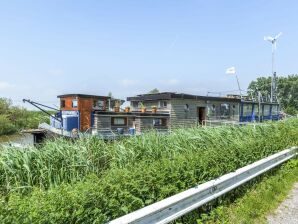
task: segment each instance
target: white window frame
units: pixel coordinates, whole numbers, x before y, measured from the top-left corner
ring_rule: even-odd
[[[78,108],[78,99],[72,99],[72,108]]]

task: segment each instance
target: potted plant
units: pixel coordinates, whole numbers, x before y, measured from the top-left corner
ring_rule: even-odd
[[[115,100],[114,112],[120,112],[120,104],[118,100],[116,102]]]
[[[146,112],[146,108],[142,102],[140,106],[141,108],[141,112],[144,113]]]
[[[128,106],[126,107],[125,108],[125,112],[128,113],[130,112],[130,107]]]
[[[152,113],[156,113],[157,111],[157,105],[156,107],[155,105],[151,107],[152,111]]]

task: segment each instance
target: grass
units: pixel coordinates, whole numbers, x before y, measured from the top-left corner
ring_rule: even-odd
[[[200,223],[267,223],[266,218],[269,214],[274,212],[278,206],[285,198],[298,180],[298,157],[288,162],[272,172],[263,176],[260,180],[251,184],[246,188],[246,192],[242,196],[232,203],[230,203],[216,207],[210,213],[201,214],[202,218],[197,220]]]
[[[88,138],[72,142],[61,139],[46,142],[40,149],[30,148],[25,150],[13,149],[0,149],[0,219],[4,223],[50,223],[80,223],[103,223],[120,216],[180,192],[194,186],[235,170],[293,145],[298,145],[298,119],[293,119],[286,121],[270,123],[264,126],[258,126],[207,128],[195,128],[179,130],[170,135],[160,135],[154,132],[141,136],[108,143],[95,138]],[[239,195],[237,191],[225,196],[233,200]]]

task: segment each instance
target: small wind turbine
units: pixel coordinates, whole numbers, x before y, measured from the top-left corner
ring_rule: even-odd
[[[281,31],[279,34],[274,37],[274,38],[269,36],[265,37],[264,38],[265,41],[269,41],[272,45],[272,74],[271,91],[271,96],[270,101],[272,102],[277,100],[276,97],[276,79],[275,62],[275,55],[276,45],[277,39],[282,35]]]

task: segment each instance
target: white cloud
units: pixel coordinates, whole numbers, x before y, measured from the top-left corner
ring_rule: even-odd
[[[128,79],[124,79],[120,81],[120,84],[125,87],[132,86],[139,84],[139,81],[137,80]]]
[[[0,91],[4,91],[7,90],[5,91],[13,89],[13,88],[16,86],[7,82],[1,82],[0,80]]]

